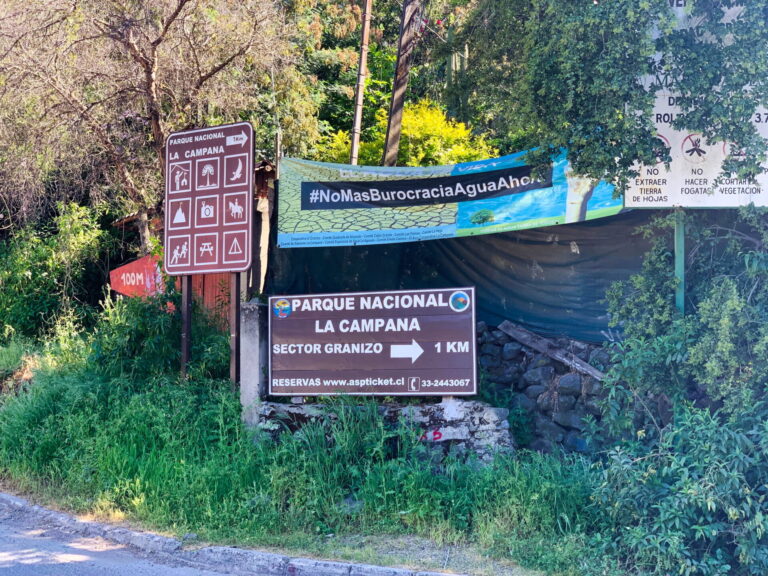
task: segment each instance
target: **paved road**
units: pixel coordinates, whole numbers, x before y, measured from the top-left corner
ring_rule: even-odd
[[[183,567],[177,567],[160,564],[139,556],[125,547],[97,537],[86,537],[64,533],[54,527],[36,527],[21,515],[0,511],[0,576],[217,576],[224,573]]]
[[[294,557],[281,554],[223,546],[184,547],[178,539],[95,522],[84,522],[69,515],[32,505],[26,500],[0,492],[0,576],[216,576],[233,573],[254,576],[446,576],[442,573]],[[520,576],[522,572],[493,572],[498,575]]]

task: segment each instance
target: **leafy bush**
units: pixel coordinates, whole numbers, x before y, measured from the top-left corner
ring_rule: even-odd
[[[633,429],[646,428],[648,417],[662,427],[667,421],[657,405],[689,400],[700,406],[708,406],[736,419],[743,408],[763,399],[768,385],[768,284],[768,267],[764,265],[768,235],[768,220],[764,210],[748,209],[740,211],[702,212],[687,216],[688,243],[686,301],[689,314],[684,318],[673,307],[675,281],[671,259],[669,218],[662,218],[644,229],[644,233],[655,238],[654,247],[645,257],[643,271],[625,282],[614,285],[607,295],[613,323],[623,327],[624,339],[614,346],[615,359],[603,423],[615,433],[621,428],[633,435]]]
[[[608,521],[603,533],[612,544],[611,550],[642,574],[739,575],[765,574],[768,570],[768,542],[765,538],[768,488],[766,408],[768,377],[768,270],[767,262],[768,212],[752,208],[735,211],[713,211],[688,214],[686,318],[670,309],[674,285],[668,247],[671,242],[668,218],[657,222],[645,231],[656,236],[655,248],[646,257],[643,273],[616,287],[608,295],[614,321],[624,327],[625,339],[614,346],[615,362],[608,379],[602,421],[595,424],[596,443],[610,446],[603,464],[603,482],[595,493],[596,505]]]
[[[95,214],[87,209],[71,204],[58,206],[59,213],[50,229],[24,228],[0,246],[0,326],[11,326],[17,334],[37,337],[48,329],[57,315],[64,309],[72,309],[79,315],[92,313],[85,296],[89,288],[82,283],[88,267],[96,262],[108,243],[106,235],[98,227]]]
[[[719,416],[708,411],[687,407],[677,411],[674,425],[665,429],[655,445],[636,444],[634,448],[616,448],[610,452],[603,473],[603,481],[595,491],[595,499],[608,520],[606,527],[613,536],[615,551],[629,559],[628,563],[643,574],[718,575],[760,575],[768,573],[768,429],[765,410],[754,411],[737,424],[725,425]]]
[[[2,387],[2,381],[12,375],[15,371],[21,367],[22,362],[24,355],[29,351],[29,344],[18,338],[9,338],[4,344],[0,339],[0,390]]]
[[[119,298],[114,301],[107,299],[98,317],[90,342],[90,351],[88,363],[94,371],[109,377],[116,377],[125,374],[140,378],[177,372],[180,367],[181,316],[180,311],[180,294],[174,289],[172,282],[168,282],[169,287],[166,293],[148,298]],[[229,352],[228,335],[221,330],[206,311],[195,305],[192,318],[190,374],[202,377],[226,377],[229,367]]]
[[[473,135],[471,131],[464,123],[451,121],[435,103],[428,100],[421,100],[413,104],[406,104],[403,113],[402,131],[397,163],[401,166],[430,166],[452,164],[493,157],[498,153],[484,137]],[[376,113],[376,125],[368,131],[370,139],[360,143],[359,161],[361,165],[377,165],[381,162],[387,126],[387,109],[381,109]],[[348,163],[350,151],[350,134],[344,131],[340,131],[327,137],[321,148],[323,152],[321,160],[340,163]]]

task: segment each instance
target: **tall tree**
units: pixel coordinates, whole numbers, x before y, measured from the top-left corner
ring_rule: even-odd
[[[750,122],[759,106],[768,103],[768,29],[765,24],[768,13],[767,0],[537,0],[477,0],[460,24],[451,51],[458,52],[468,45],[467,79],[460,87],[468,88],[473,126],[492,131],[504,150],[540,146],[540,160],[559,148],[567,148],[576,171],[595,177],[607,177],[621,183],[630,175],[635,161],[652,164],[668,153],[656,136],[651,114],[656,92],[662,88],[680,96],[681,111],[675,126],[701,132],[712,141],[728,140],[746,155],[732,158],[727,167],[745,175],[756,174],[766,146]],[[742,5],[738,18],[725,17],[727,10]],[[679,21],[685,14],[696,26],[683,26]]]
[[[283,17],[276,2],[269,0],[241,0],[237,2],[208,2],[201,0],[139,0],[117,1],[93,0],[7,0],[0,9],[0,70],[4,108],[13,120],[1,128],[7,138],[0,146],[0,168],[23,177],[25,172],[12,166],[19,155],[34,163],[28,152],[36,149],[42,152],[36,167],[27,169],[27,186],[34,187],[40,203],[45,203],[45,181],[54,171],[84,174],[87,191],[113,200],[125,211],[137,211],[143,249],[149,249],[148,213],[158,206],[162,198],[165,138],[174,130],[220,122],[246,119],[258,124],[271,122],[279,94],[272,93],[274,82],[293,82],[289,45],[284,39]],[[0,196],[19,204],[10,182],[0,183]]]

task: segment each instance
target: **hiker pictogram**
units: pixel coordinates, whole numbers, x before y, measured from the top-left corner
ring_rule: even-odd
[[[189,236],[178,236],[169,238],[169,243],[167,247],[168,251],[167,261],[169,266],[185,266],[189,264],[189,257],[190,251],[189,240]]]
[[[185,241],[183,245],[174,247],[173,254],[171,261],[171,264],[177,264],[181,260],[182,262],[186,260],[188,249],[188,242]]]

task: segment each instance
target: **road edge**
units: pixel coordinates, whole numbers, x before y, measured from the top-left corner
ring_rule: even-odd
[[[97,537],[135,549],[151,557],[163,558],[195,567],[244,576],[459,576],[470,576],[451,572],[431,572],[353,563],[318,560],[226,546],[210,546],[194,549],[184,549],[181,540],[148,532],[131,530],[97,522],[82,521],[71,515],[32,504],[23,498],[0,492],[0,512],[4,509],[19,512],[30,517],[52,524],[65,531],[87,537]]]

